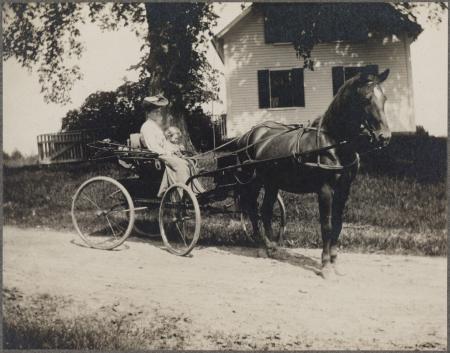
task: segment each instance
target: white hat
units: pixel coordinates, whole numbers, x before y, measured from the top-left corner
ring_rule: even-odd
[[[168,101],[162,94],[158,94],[158,95],[146,97],[143,101],[143,107],[146,108],[155,108],[160,107],[167,106],[169,102]]]

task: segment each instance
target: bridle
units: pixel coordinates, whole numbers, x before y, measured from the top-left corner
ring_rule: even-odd
[[[324,147],[320,145],[320,138],[321,134],[328,134],[322,127],[323,119],[323,115],[321,115],[318,122],[317,128],[312,127],[308,127],[299,133],[297,140],[296,157],[297,162],[310,167],[328,170],[342,170],[350,168],[356,165],[359,167],[360,159],[358,152],[354,152],[355,157],[352,162],[344,165],[331,165],[325,164],[320,161],[322,151],[337,148],[351,143],[354,141],[346,140],[342,140],[332,145]],[[300,140],[304,133],[308,129],[316,129],[316,150],[312,150],[311,153],[318,152],[316,162],[302,162],[302,155],[307,154],[306,152],[300,153]],[[374,130],[369,123],[368,113],[364,112],[365,117],[361,121],[359,133],[357,135],[358,137],[363,136],[369,136],[369,143],[372,145],[375,140],[376,142],[376,135]],[[364,153],[366,153],[383,148],[383,146],[376,146]]]

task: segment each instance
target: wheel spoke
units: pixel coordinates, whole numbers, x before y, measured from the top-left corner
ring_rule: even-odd
[[[117,190],[111,193],[111,194],[106,197],[111,198],[115,195],[121,192],[121,190]]]
[[[83,195],[83,199],[84,198],[93,204],[94,206],[100,210],[102,209],[93,201],[85,195]]]
[[[115,233],[110,221],[107,215],[105,217],[108,222],[109,225],[113,234],[114,238],[118,238],[117,237]]]

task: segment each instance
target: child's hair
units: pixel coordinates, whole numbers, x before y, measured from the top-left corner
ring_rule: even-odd
[[[180,129],[179,128],[174,126],[170,126],[170,127],[166,129],[164,133],[167,140],[175,144],[180,144],[181,142],[181,138],[182,134]]]

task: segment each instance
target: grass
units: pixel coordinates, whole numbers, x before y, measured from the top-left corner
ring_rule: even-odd
[[[389,148],[377,154],[363,158],[361,170],[353,184],[344,217],[346,223],[340,238],[342,248],[360,251],[382,251],[432,255],[447,255],[447,210],[445,148],[445,140],[428,137],[401,136],[394,139]],[[26,227],[48,227],[62,230],[67,229],[72,230],[70,210],[72,196],[82,182],[95,175],[106,175],[117,178],[126,174],[114,163],[86,163],[75,165],[35,166],[4,169],[4,223]],[[291,246],[318,247],[321,242],[316,195],[296,195],[283,193],[287,214],[288,224],[286,238]],[[208,218],[203,215],[201,240],[202,244],[247,244],[249,239],[243,234],[237,220],[227,215]],[[403,160],[397,163],[395,158]]]
[[[179,323],[190,321],[186,318],[163,315],[156,311],[150,316],[145,318],[145,324],[138,325],[134,320],[139,313],[109,310],[107,315],[80,315],[73,317],[61,314],[69,303],[63,298],[42,294],[25,300],[17,290],[5,288],[3,292],[3,349],[68,349],[121,350],[156,349],[183,349],[185,340],[189,337]]]

